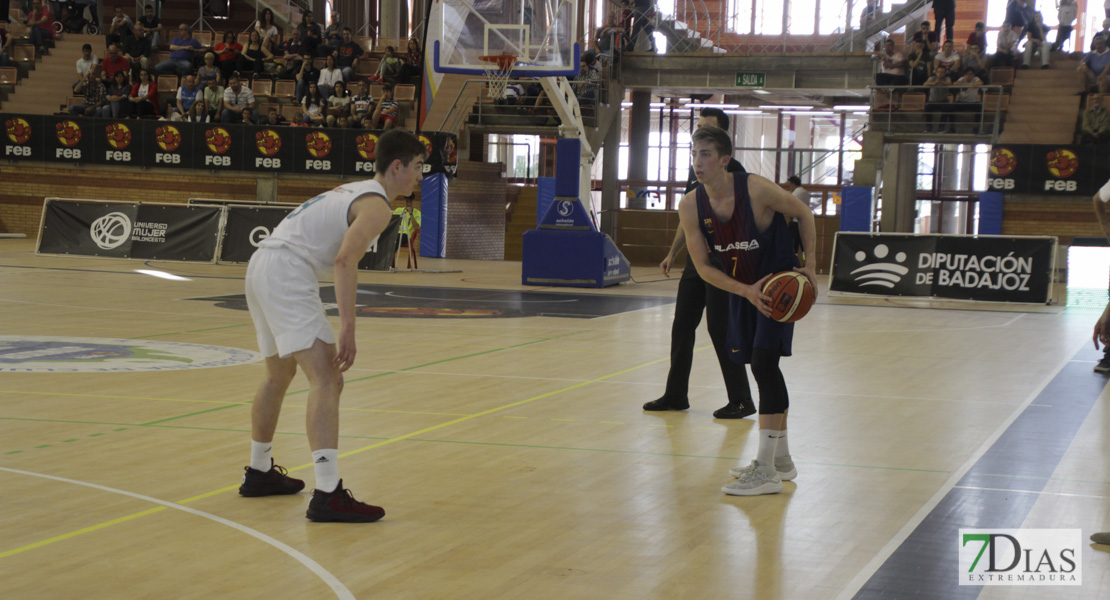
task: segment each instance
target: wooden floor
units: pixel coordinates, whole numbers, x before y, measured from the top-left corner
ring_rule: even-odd
[[[369,525],[312,524],[304,518],[308,495],[245,500],[235,492],[249,457],[250,400],[264,368],[259,361],[218,368],[128,372],[30,373],[0,373],[0,599],[232,598],[521,599],[850,598],[1062,367],[1080,361],[1084,378],[1094,377],[1090,330],[1097,313],[1085,309],[832,299],[824,295],[796,331],[794,356],[783,363],[791,395],[790,446],[800,475],[779,495],[737,499],[720,493],[730,467],[754,457],[758,433],[752,420],[716,421],[710,413],[724,403],[724,388],[702,325],[688,413],[644,413],[640,404],[661,395],[668,368],[671,303],[600,318],[362,318],[358,324],[359,355],[343,394],[340,475],[359,498],[386,507],[385,520]],[[0,335],[151,340],[257,350],[248,313],[188,299],[242,293],[244,267],[35,256],[30,240],[0,240]],[[1086,416],[1021,527],[1110,530],[1110,417],[1104,393]],[[422,268],[462,272],[362,274],[361,283],[508,290],[520,289],[520,264],[423,259]],[[299,374],[287,397],[273,452],[277,461],[313,485],[304,423],[305,381]],[[1083,545],[1084,586],[991,589],[983,598],[1106,598],[1110,593],[1107,547]],[[636,269],[642,282],[592,293],[674,297],[677,280],[662,281],[654,269]],[[134,272],[147,267],[190,278],[173,282]],[[882,597],[920,597],[906,588]]]

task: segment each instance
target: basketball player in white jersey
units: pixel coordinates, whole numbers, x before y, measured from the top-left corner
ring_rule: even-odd
[[[390,199],[413,193],[421,180],[426,148],[412,133],[395,129],[382,135],[376,146],[375,178],[346,184],[306,201],[283,220],[252,256],[246,274],[246,299],[268,370],[252,404],[252,455],[239,494],[251,497],[299,493],[305,482],[288,477],[284,469],[273,464],[270,451],[284,395],[299,365],[309,380],[307,431],[315,469],[316,488],[306,515],[309,520],[321,522],[373,522],[384,516],[384,509],[357,501],[342,485],[338,472],[338,408],[344,373],[353,363],[356,355],[355,330],[355,303],[357,291],[357,264],[392,218]],[[338,345],[319,296],[319,277],[333,269],[340,324]]]

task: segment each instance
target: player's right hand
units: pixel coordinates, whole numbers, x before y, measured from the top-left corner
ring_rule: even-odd
[[[748,287],[742,295],[746,298],[765,316],[770,318],[772,313],[770,305],[770,297],[766,295],[762,291],[767,281],[773,274],[768,274],[753,284]]]
[[[1096,351],[1099,349],[1099,342],[1101,341],[1104,346],[1110,345],[1110,330],[1108,330],[1104,317],[1100,317],[1094,327],[1093,340]]]
[[[338,344],[337,352],[333,364],[338,368],[341,373],[349,369],[353,364],[357,352],[354,334],[354,329],[341,328]]]
[[[669,272],[671,268],[673,262],[672,258],[669,254],[659,265],[665,277],[669,277]]]

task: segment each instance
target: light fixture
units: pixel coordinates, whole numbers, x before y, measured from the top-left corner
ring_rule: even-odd
[[[837,114],[832,111],[796,111],[792,110],[790,111],[783,111],[783,115],[792,115],[815,116],[831,116]]]
[[[696,106],[702,108],[735,109],[741,107],[737,104],[707,104],[697,103],[690,101],[688,101],[683,104],[684,107]]]
[[[814,108],[811,106],[789,105],[760,105],[758,108],[766,110],[811,110]]]
[[[871,106],[867,105],[835,105],[832,110],[852,111],[869,110]]]
[[[757,89],[752,91],[755,94],[764,95],[768,95],[772,93],[770,92],[765,90]]]

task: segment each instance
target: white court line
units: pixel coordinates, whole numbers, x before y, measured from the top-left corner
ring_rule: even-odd
[[[48,479],[92,488],[135,498],[205,518],[233,528],[262,541],[280,550],[301,563],[318,576],[334,591],[337,597],[343,600],[357,600],[353,594],[339,579],[310,558],[297,550],[280,541],[249,527],[221,517],[178,504],[139,494],[87,482],[38,473],[8,468],[0,467],[1,471]]]
[[[970,486],[954,486],[954,489],[960,489],[984,491],[997,491],[1011,493],[1028,493],[1042,495],[1051,495],[1069,497],[1103,499],[1110,498],[1110,496],[1100,495],[1074,494],[1070,493],[1027,490],[1023,490],[1000,488],[993,488]]]
[[[1018,407],[996,429],[967,460],[937,491],[906,523],[893,537],[841,591],[835,600],[851,600],[894,552],[913,532],[919,525],[993,445],[1008,428],[1063,369],[1089,340],[1084,340],[1053,369]]]

